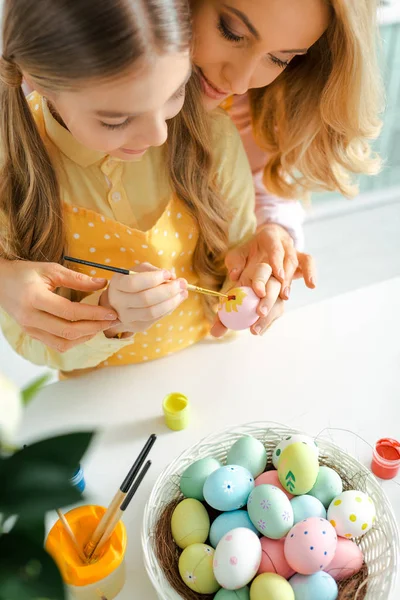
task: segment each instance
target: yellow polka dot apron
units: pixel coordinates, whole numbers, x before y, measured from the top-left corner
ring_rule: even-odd
[[[177,277],[183,277],[193,284],[198,284],[198,278],[192,267],[193,255],[198,239],[197,225],[183,203],[178,198],[173,198],[153,228],[145,232],[128,227],[117,221],[106,218],[98,213],[77,206],[65,205],[68,255],[97,263],[130,269],[143,262],[148,262],[159,268],[175,270]],[[142,333],[136,333],[132,338],[132,343],[122,349],[99,365],[99,367],[132,364],[159,358],[188,347],[206,336],[211,326],[205,317],[200,295],[190,292],[188,298],[171,314],[166,316]],[[68,265],[69,267],[92,276],[111,279],[111,272],[80,265]]]

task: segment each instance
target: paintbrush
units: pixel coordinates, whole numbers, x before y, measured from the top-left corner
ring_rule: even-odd
[[[132,484],[144,463],[157,438],[155,434],[152,434],[149,438],[123,481],[119,489],[112,500],[110,504],[97,526],[89,541],[84,548],[84,553],[87,559],[91,558],[96,547],[108,526],[110,521],[114,520],[114,516],[119,509],[126,497]]]
[[[126,496],[119,509],[114,515],[113,519],[109,521],[109,522],[91,557],[90,563],[94,562],[99,558],[104,547],[109,540],[117,525],[131,501],[137,490],[144,478],[151,465],[150,459],[145,465]]]
[[[65,530],[68,535],[73,546],[79,557],[83,563],[86,563],[87,561],[86,557],[80,548],[77,541],[75,536],[65,516],[60,509],[55,510]]]
[[[129,275],[135,275],[138,274],[134,271],[117,267],[102,264],[75,258],[67,256],[63,256],[65,261],[100,269],[122,274]],[[194,285],[188,283],[187,288],[190,291],[205,295],[209,295],[226,299],[231,299],[232,297],[227,294],[204,288]]]

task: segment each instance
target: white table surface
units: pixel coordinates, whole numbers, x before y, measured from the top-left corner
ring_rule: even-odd
[[[366,464],[370,463],[371,451],[368,445],[381,437],[391,436],[400,439],[400,277],[290,312],[262,338],[255,338],[246,333],[230,343],[205,342],[168,358],[142,365],[105,369],[82,378],[54,384],[45,388],[27,410],[22,429],[22,440],[27,441],[52,433],[80,429],[99,429],[99,434],[84,462],[90,502],[107,505],[149,435],[154,432],[159,436],[151,455],[153,465],[125,518],[129,539],[127,558],[128,580],[120,599],[142,598],[155,600],[156,596],[144,570],[141,553],[140,534],[143,509],[155,479],[168,463],[184,450],[208,434],[231,425],[263,420],[280,422],[316,435],[328,427],[332,439]],[[170,432],[164,425],[161,408],[163,397],[171,391],[180,391],[189,397],[193,411],[190,427],[182,432]],[[393,482],[383,483],[400,522],[400,487]],[[400,597],[399,581],[393,597]],[[343,428],[355,433],[340,432],[333,428]]]

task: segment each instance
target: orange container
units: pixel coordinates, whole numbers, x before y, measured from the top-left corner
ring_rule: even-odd
[[[46,541],[46,548],[57,564],[63,579],[66,584],[70,598],[75,600],[89,600],[105,598],[111,600],[117,596],[124,586],[125,580],[125,555],[127,543],[126,530],[124,524],[120,521],[107,544],[101,557],[96,563],[87,565],[82,563],[61,522],[57,521],[51,530]],[[104,507],[90,505],[77,508],[65,514],[66,519],[75,535],[79,547],[83,549],[105,511]]]
[[[383,438],[377,441],[373,453],[373,458],[371,466],[372,472],[381,479],[393,479],[399,473],[400,467],[400,443],[394,439],[388,438]]]

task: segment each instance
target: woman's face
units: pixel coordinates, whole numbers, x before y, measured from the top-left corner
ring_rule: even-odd
[[[120,77],[110,81],[91,82],[77,91],[64,91],[54,94],[43,92],[54,107],[71,134],[87,148],[105,153],[120,159],[134,161],[140,159],[149,147],[162,145],[167,140],[167,121],[177,115],[182,108],[185,96],[185,86],[191,71],[190,58],[188,53],[157,56],[150,64],[146,64],[140,69],[135,65]]]
[[[326,0],[193,0],[193,7],[195,46],[194,51],[194,63],[200,68],[202,86],[206,107],[212,109],[219,105],[225,98],[233,94],[245,94],[249,89],[263,87],[274,81],[296,55],[303,55],[321,36],[327,28],[329,20],[329,8]]]

